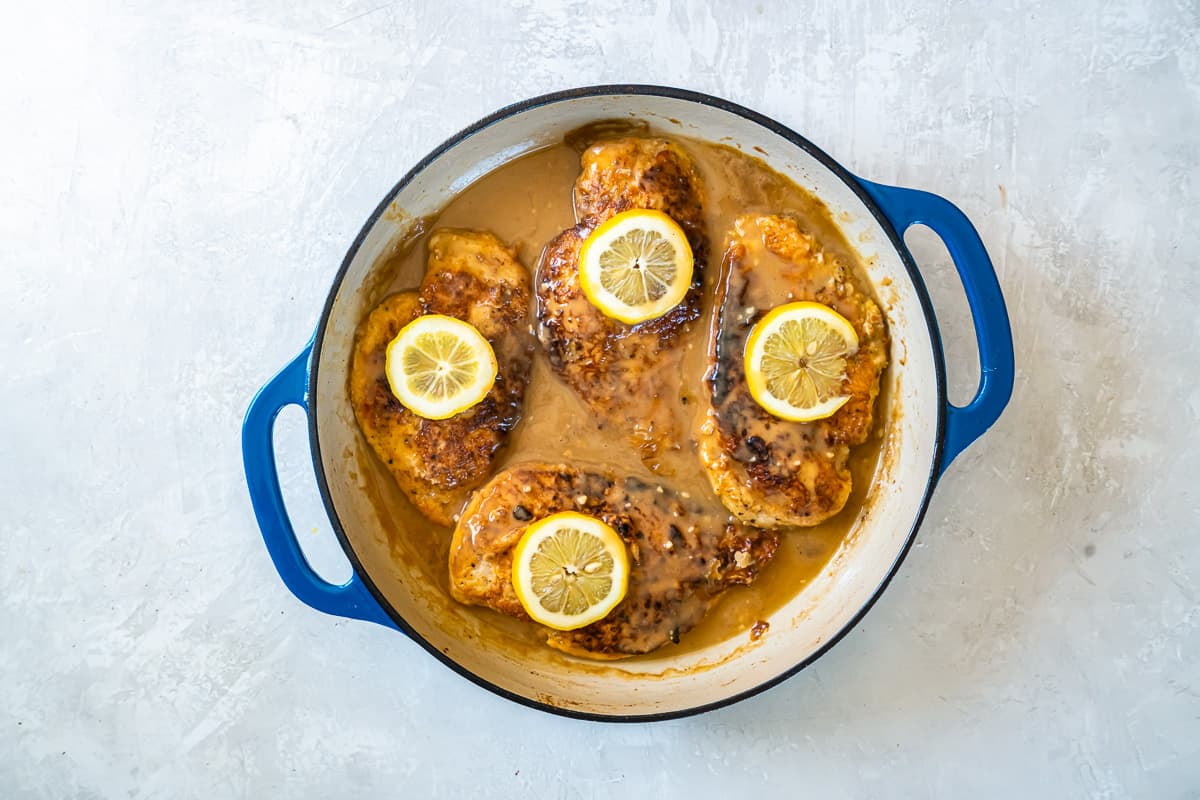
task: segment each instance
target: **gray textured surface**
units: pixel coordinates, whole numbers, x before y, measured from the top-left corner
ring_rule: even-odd
[[[1200,12],[1194,2],[853,5],[830,0],[787,12],[768,3],[660,4],[622,13],[602,4],[515,3],[509,10],[370,2],[61,3],[6,11],[0,30],[0,261],[3,265],[0,414],[0,794],[7,797],[432,796],[610,796],[733,796],[738,786],[767,784],[768,796],[1107,797],[1200,797],[1200,489],[1200,324]],[[247,502],[238,449],[239,421],[252,392],[308,339],[334,268],[365,217],[400,174],[449,133],[511,100],[572,85],[625,80],[674,84],[727,96],[793,125],[861,175],[942,192],[971,215],[994,257],[1012,310],[1020,374],[1010,411],[944,478],[914,550],[884,600],[859,628],[813,668],[760,698],[697,719],[621,728],[564,720],[514,706],[466,683],[395,633],[310,612],[286,594],[266,557]],[[910,237],[940,307],[958,396],[974,384],[967,313],[944,253],[929,235]],[[295,415],[280,433],[286,489],[321,563],[335,564]]]

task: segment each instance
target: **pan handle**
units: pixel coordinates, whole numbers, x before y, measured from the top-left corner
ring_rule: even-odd
[[[244,465],[251,502],[269,554],[284,584],[300,600],[314,609],[328,614],[378,623],[393,628],[397,627],[371,594],[355,570],[343,585],[331,584],[320,577],[306,561],[288,517],[281,492],[275,457],[273,438],[274,425],[280,411],[288,405],[308,406],[307,369],[312,346],[311,341],[299,354],[263,386],[251,402],[243,422],[242,443]]]
[[[945,435],[939,473],[943,473],[957,455],[986,431],[999,417],[1011,398],[1015,373],[1014,354],[1010,322],[1003,296],[995,271],[977,231],[962,211],[944,198],[925,191],[884,185],[858,178],[865,191],[876,202],[901,238],[906,230],[914,224],[925,224],[942,238],[953,260],[966,294],[974,323],[981,369],[980,383],[973,399],[963,408],[947,402]]]

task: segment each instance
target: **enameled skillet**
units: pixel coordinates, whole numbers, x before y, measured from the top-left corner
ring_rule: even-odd
[[[555,713],[594,719],[630,721],[678,717],[729,704],[774,685],[818,658],[851,629],[879,597],[911,545],[939,476],[959,453],[996,421],[1011,396],[1014,374],[1011,332],[1001,289],[985,249],[970,221],[950,202],[924,191],[880,185],[854,176],[808,140],[774,120],[718,98],[673,88],[621,85],[582,88],[539,97],[505,108],[460,132],[422,159],[384,198],[358,234],[336,274],[313,339],[253,399],[243,425],[243,450],[250,495],[267,548],[284,583],[302,602],[327,613],[378,623],[405,633],[461,675],[512,700]],[[366,447],[348,402],[346,377],[356,326],[368,310],[365,283],[376,261],[421,217],[436,212],[480,176],[529,151],[561,141],[566,134],[596,120],[637,118],[666,133],[739,145],[823,200],[849,241],[856,243],[889,320],[893,365],[884,378],[890,382],[889,448],[863,515],[841,551],[809,586],[768,618],[770,634],[753,643],[742,637],[696,650],[600,664],[581,662],[543,648],[510,646],[467,613],[413,563],[396,558],[383,531],[390,527],[386,509],[368,498],[352,465]],[[354,569],[344,585],[327,584],[307,565],[285,511],[274,461],[272,429],[279,411],[291,403],[306,408],[317,482],[336,535]],[[943,356],[935,315],[923,281],[901,237],[909,225],[927,224],[944,239],[963,283],[975,323],[982,377],[975,398],[963,408],[948,404]]]

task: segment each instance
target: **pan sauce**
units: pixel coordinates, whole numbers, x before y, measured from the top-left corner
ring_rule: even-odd
[[[569,135],[566,143],[528,154],[493,171],[464,190],[436,216],[419,221],[417,233],[377,266],[370,305],[391,293],[417,286],[425,271],[428,232],[441,226],[490,230],[517,250],[520,261],[533,272],[545,244],[575,221],[571,201],[572,186],[579,171],[579,153],[600,131],[607,135],[645,132],[594,127]],[[680,397],[671,407],[678,429],[689,433],[699,425],[708,329],[712,319],[713,284],[719,277],[724,238],[736,216],[749,212],[786,213],[798,218],[829,254],[852,266],[861,287],[871,293],[857,254],[841,234],[823,203],[757,159],[729,147],[673,136],[693,158],[704,188],[704,209],[712,256],[706,270],[702,316],[686,334],[678,355],[660,367],[680,375]],[[566,462],[664,482],[718,508],[720,504],[704,475],[690,438],[676,451],[663,454],[661,475],[650,472],[620,430],[600,430],[583,402],[556,377],[540,351],[534,362],[522,417],[495,468],[524,461]],[[752,586],[730,588],[695,629],[645,659],[693,650],[736,636],[755,641],[770,633],[762,619],[791,599],[824,568],[842,544],[861,512],[880,457],[883,423],[889,408],[886,390],[877,403],[872,438],[851,453],[850,466],[855,486],[843,511],[819,526],[782,531],[779,552]],[[447,559],[451,530],[432,525],[409,504],[368,447],[362,447],[358,466],[381,518],[390,520],[387,533],[393,558],[418,571],[448,594]],[[537,625],[505,617],[487,609],[462,607],[463,612],[478,618],[480,632],[499,628],[505,639],[521,641],[544,651],[544,633]]]

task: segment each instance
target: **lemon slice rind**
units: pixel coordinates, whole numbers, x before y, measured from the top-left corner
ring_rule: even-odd
[[[845,359],[857,352],[859,340],[851,323],[831,308],[819,303],[803,301],[777,306],[755,324],[746,342],[744,361],[747,386],[754,400],[768,413],[787,421],[810,422],[831,417],[851,398],[839,391],[845,375]],[[789,373],[779,369],[790,358],[800,359],[799,348],[807,349],[805,367],[798,366]],[[792,401],[802,395],[810,401],[800,404]],[[839,388],[835,394],[830,388],[835,385]]]
[[[624,542],[612,528],[597,518],[569,511],[555,514],[532,523],[525,530],[513,553],[512,578],[514,590],[524,609],[534,621],[558,631],[576,630],[603,619],[620,603],[627,591],[629,572],[628,558]]]
[[[493,348],[488,341],[475,327],[464,321],[444,315],[431,314],[418,317],[406,325],[389,344],[386,349],[385,372],[391,390],[397,400],[416,415],[431,420],[448,419],[474,406],[486,397],[496,379],[498,366]]]
[[[617,214],[594,229],[580,248],[579,261],[580,285],[587,299],[606,316],[627,324],[635,324],[660,317],[682,301],[690,288],[694,268],[692,251],[682,228],[666,213],[647,209],[635,209]],[[630,261],[639,264],[637,269],[629,268]]]

